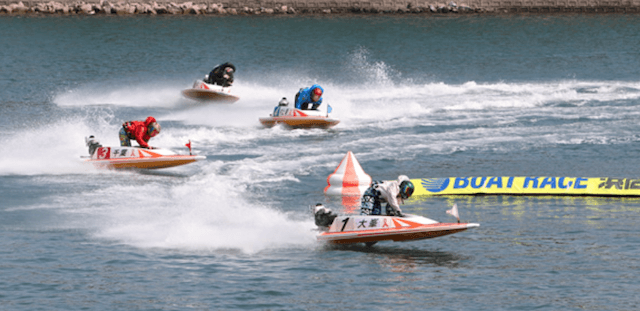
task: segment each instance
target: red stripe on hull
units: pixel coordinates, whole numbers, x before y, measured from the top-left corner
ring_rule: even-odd
[[[103,167],[113,169],[157,169],[178,166],[194,162],[198,160],[195,156],[190,156],[184,157],[178,156],[180,157],[173,157],[151,158],[147,159],[143,158],[137,159],[121,159],[99,160],[90,160],[90,162],[99,167]]]
[[[434,231],[403,233],[388,235],[389,234],[383,235],[372,235],[360,236],[353,238],[348,238],[337,240],[326,240],[326,242],[333,244],[347,244],[360,243],[375,242],[389,240],[396,242],[427,239],[439,237],[456,233],[467,230],[467,228],[462,229],[458,229],[438,231]]]
[[[399,241],[419,240],[439,237],[464,231],[468,229],[468,224],[437,223],[437,224],[419,226],[419,227],[379,230],[348,231],[346,232],[323,232],[318,235],[317,239],[328,243],[337,244],[342,244],[363,243],[390,240],[398,242]]]
[[[272,127],[278,124],[283,124],[291,128],[319,128],[326,129],[336,125],[340,122],[339,120],[329,119],[322,117],[312,118],[314,117],[273,117],[271,118],[259,118],[262,125],[266,127]]]

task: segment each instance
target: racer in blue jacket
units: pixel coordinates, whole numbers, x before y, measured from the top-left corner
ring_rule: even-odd
[[[295,108],[303,110],[317,110],[322,103],[322,99],[323,89],[319,84],[315,84],[310,87],[305,89],[301,89],[295,96]]]

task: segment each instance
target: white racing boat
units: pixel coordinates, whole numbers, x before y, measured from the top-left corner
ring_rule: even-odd
[[[288,107],[288,103],[283,97],[278,106],[275,107],[273,113],[268,117],[259,118],[259,120],[264,127],[270,128],[276,125],[281,124],[293,129],[303,128],[301,129],[316,128],[326,129],[337,125],[340,121],[336,119],[330,118],[327,111],[313,110],[304,110]]]
[[[138,147],[128,147],[124,146],[110,147],[103,147],[92,137],[86,140],[89,148],[90,157],[83,157],[87,163],[90,163],[100,168],[119,169],[156,169],[167,168],[186,164],[205,159],[205,156],[195,155],[191,155],[191,144],[190,142],[185,146],[189,147],[189,154],[179,154],[171,150],[158,148],[153,149],[149,149]]]
[[[232,103],[240,99],[238,96],[231,94],[229,87],[224,87],[217,85],[207,83],[202,80],[196,80],[194,83],[192,88],[183,90],[182,93],[185,97],[196,100],[201,101],[213,102],[226,103]]]
[[[406,214],[402,217],[394,216],[370,215],[336,215],[322,205],[318,205],[314,209],[315,222],[320,232],[317,236],[317,240],[333,244],[342,244],[365,243],[368,247],[380,241],[391,240],[395,242],[420,240],[439,237],[460,232],[472,228],[479,227],[478,223],[441,223],[425,217],[410,214]]]

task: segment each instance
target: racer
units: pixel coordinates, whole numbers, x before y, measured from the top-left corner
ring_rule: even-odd
[[[90,135],[89,137],[85,137],[85,141],[88,148],[89,154],[92,156],[98,148],[103,147],[95,137],[94,135]]]
[[[314,209],[314,216],[315,224],[322,230],[326,230],[330,227],[337,215],[331,211],[331,209],[324,207],[324,205],[320,203],[317,203]]]
[[[317,110],[322,103],[323,88],[319,84],[315,84],[311,86],[311,87],[299,90],[295,97],[295,108],[303,110]]]
[[[227,87],[231,86],[234,81],[234,74],[236,70],[235,66],[228,62],[222,64],[215,67],[205,78],[204,82],[211,84],[219,85],[223,87]]]
[[[135,139],[141,147],[150,149],[154,149],[154,147],[149,146],[148,142],[152,136],[153,137],[159,134],[161,129],[160,124],[158,124],[155,118],[150,116],[144,121],[128,121],[123,123],[122,127],[119,132],[120,142],[120,146],[131,146],[131,139]]]
[[[411,196],[414,190],[414,186],[406,175],[399,175],[397,181],[373,181],[371,185],[364,193],[361,200],[361,215],[386,215],[404,217],[398,203],[398,198],[402,202]],[[383,214],[382,203],[386,203],[386,213]]]

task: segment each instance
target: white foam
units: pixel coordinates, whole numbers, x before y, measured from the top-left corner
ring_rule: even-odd
[[[115,105],[113,106],[136,107],[174,107],[182,101],[180,90],[181,90],[180,83],[176,82],[161,82],[157,83],[145,82],[133,83],[125,85],[102,83],[103,84],[90,83],[55,95],[53,101],[56,105],[65,107],[74,106]]]
[[[181,185],[168,185],[163,183],[148,181],[137,186],[129,186],[117,185],[66,199],[66,205],[78,208],[65,208],[62,212],[78,217],[84,217],[95,237],[143,248],[162,248],[199,250],[238,249],[244,252],[251,253],[266,249],[296,247],[306,247],[314,245],[313,222],[292,220],[285,212],[277,208],[260,205],[246,200],[245,187],[242,183],[229,176],[217,176],[210,171],[206,174],[194,176]],[[91,206],[87,206],[81,202],[96,202]]]
[[[81,133],[89,133],[88,127],[82,123],[76,123],[70,122],[63,122],[25,130],[0,137],[0,159],[0,175],[26,175],[79,173],[93,169],[82,164],[80,155],[88,155],[84,142],[84,137]]]

